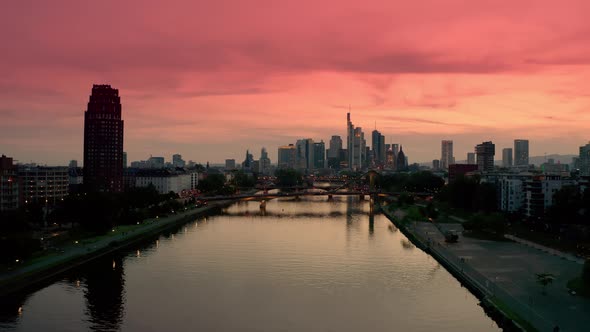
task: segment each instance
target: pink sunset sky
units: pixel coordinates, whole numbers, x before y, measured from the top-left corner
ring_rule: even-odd
[[[332,134],[345,137],[346,113],[351,105],[353,123],[364,128],[368,143],[375,123],[388,142],[401,143],[412,163],[440,158],[440,140],[454,139],[456,160],[461,160],[479,143],[488,139],[496,142],[496,158],[501,160],[501,148],[512,147],[514,138],[529,138],[531,155],[575,153],[590,137],[590,1],[474,1],[319,1],[243,0],[137,1],[23,0],[3,2],[0,9],[2,47],[0,66],[0,152],[22,161],[64,165],[71,159],[82,160],[84,112],[92,84],[109,84],[120,90],[125,124],[125,147],[130,161],[148,158],[150,154],[171,158],[172,153],[181,153],[185,160],[220,162],[229,157],[242,161],[247,148],[258,158],[263,145],[276,163],[277,147],[307,137],[328,142]]]

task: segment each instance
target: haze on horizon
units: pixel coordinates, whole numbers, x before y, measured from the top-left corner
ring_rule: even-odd
[[[440,158],[440,140],[453,139],[456,160],[461,160],[480,142],[493,139],[499,160],[502,147],[511,147],[515,138],[530,139],[530,156],[554,153],[573,154],[588,141],[590,125],[590,1],[445,1],[443,7],[439,1],[238,1],[103,1],[90,3],[71,0],[6,2],[0,12],[3,46],[0,82],[0,152],[19,160],[62,165],[71,159],[82,160],[83,116],[92,84],[110,84],[120,92],[125,124],[125,147],[129,161],[181,153],[185,160],[220,162],[227,158],[243,159],[247,148],[257,157],[264,145],[275,163],[277,147],[307,137],[328,142],[332,134],[345,137],[346,113],[350,104],[354,125],[363,127],[369,144],[374,125],[387,137],[387,142],[401,143],[412,163]]]

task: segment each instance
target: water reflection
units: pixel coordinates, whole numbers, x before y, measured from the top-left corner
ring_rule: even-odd
[[[409,239],[403,238],[399,240],[403,248],[407,250],[412,250],[416,247],[408,240]]]
[[[372,236],[374,232],[374,225],[375,217],[374,212],[372,207],[369,214],[369,235]]]
[[[123,259],[120,255],[113,258],[102,258],[84,266],[81,271],[81,279],[85,285],[84,296],[86,303],[86,312],[87,318],[90,324],[90,329],[96,331],[119,331],[124,316],[125,284],[123,264]]]
[[[496,331],[473,297],[439,265],[420,250],[416,250],[400,231],[365,200],[361,201],[358,196],[334,197],[332,201],[317,197],[292,200],[269,200],[264,209],[255,201],[234,204],[208,219],[202,217],[118,254],[94,261],[66,274],[67,278],[35,292],[31,299],[22,296],[9,302],[0,301],[0,330],[21,331],[61,330],[126,331],[233,331],[314,331],[319,330],[349,332],[370,329],[374,331]],[[46,309],[57,302],[60,307],[54,311]]]
[[[12,326],[16,323],[23,312],[23,305],[26,301],[29,295],[21,294],[17,294],[15,295],[7,296],[0,298],[0,330],[3,330],[8,327]]]

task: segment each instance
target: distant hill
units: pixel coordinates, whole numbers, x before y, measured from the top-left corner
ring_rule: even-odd
[[[538,166],[546,162],[550,159],[554,159],[555,163],[567,164],[571,164],[574,157],[578,157],[578,155],[568,154],[564,155],[556,154],[549,154],[545,156],[529,156],[529,164],[532,164]],[[500,166],[502,163],[502,157],[496,155],[495,164]]]
[[[538,166],[546,162],[550,159],[554,159],[555,163],[567,164],[571,164],[574,157],[578,157],[578,155],[568,154],[564,155],[556,154],[550,154],[545,156],[535,156],[529,157],[529,163]],[[502,161],[501,156],[495,155],[495,165],[502,166]],[[421,162],[420,165],[423,166],[432,166],[432,162]],[[468,162],[465,160],[456,160],[456,163],[461,164],[465,164]]]
[[[536,165],[540,165],[546,162],[550,159],[554,159],[556,163],[560,162],[562,164],[571,164],[574,157],[578,157],[578,155],[569,154],[565,155],[553,154],[549,154],[551,155],[529,157],[529,163],[532,164]]]

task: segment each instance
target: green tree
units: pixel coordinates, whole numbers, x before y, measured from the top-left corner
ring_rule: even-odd
[[[274,172],[277,179],[277,185],[283,187],[288,187],[292,186],[301,185],[303,181],[301,173],[293,169],[290,168],[286,169],[278,169]]]
[[[199,182],[198,186],[199,190],[204,191],[202,192],[213,193],[222,190],[225,184],[225,176],[221,174],[209,174],[209,175]]]
[[[549,222],[556,224],[568,223],[575,224],[582,223],[583,217],[580,213],[586,200],[590,200],[590,197],[587,198],[583,197],[579,190],[576,186],[565,186],[553,194],[553,204],[547,211],[546,215]],[[587,196],[585,192],[583,196]]]
[[[244,188],[251,188],[255,186],[256,182],[256,180],[254,176],[250,176],[244,172],[240,170],[239,170],[235,172],[234,176],[234,180],[237,187]]]
[[[582,275],[582,279],[586,287],[590,287],[590,259],[586,259],[583,269]]]
[[[542,293],[545,294],[546,294],[546,287],[551,284],[554,280],[555,278],[553,274],[547,273],[544,273],[540,274],[536,274],[537,282],[538,283],[542,286]]]

